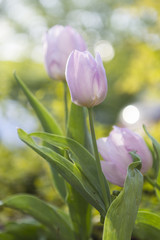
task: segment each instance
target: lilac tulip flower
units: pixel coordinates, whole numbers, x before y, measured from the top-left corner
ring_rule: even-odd
[[[76,30],[69,26],[65,27],[60,25],[56,25],[50,29],[49,30],[46,34],[44,40],[44,47],[45,61],[45,65],[48,75],[52,78],[56,80],[65,80],[65,69],[67,60],[69,55],[72,51],[76,49],[80,51],[85,51],[86,49],[86,45],[84,41],[80,35]]]
[[[140,135],[137,134],[126,128],[121,128],[114,126],[114,128],[111,132],[108,138],[101,138],[97,140],[98,150],[104,160],[105,161],[101,161],[102,170],[107,180],[116,185],[123,186],[127,173],[127,169],[129,165],[133,161],[131,156],[128,152],[135,151],[140,157],[142,162],[142,166],[141,171],[143,174],[147,172],[152,166],[152,162],[153,162],[152,156],[145,142]]]
[[[87,51],[81,52],[76,50],[71,53],[67,62],[66,69],[66,80],[68,84],[71,95],[72,101],[76,104],[81,106],[92,107],[99,104],[105,99],[107,92],[107,82],[106,75],[100,55],[97,52],[95,59],[94,59],[92,55]]]

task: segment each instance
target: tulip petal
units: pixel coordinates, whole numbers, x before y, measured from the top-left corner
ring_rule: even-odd
[[[125,176],[121,174],[121,173],[117,167],[114,163],[105,161],[101,161],[102,170],[107,180],[114,184],[122,187],[124,183],[126,174],[127,174],[127,170]]]
[[[72,101],[78,105],[82,106],[91,107],[96,105],[102,102],[106,96],[107,90],[108,89],[104,86],[107,86],[106,80],[106,76],[104,79],[104,77],[100,79],[100,73],[99,66],[91,54],[87,51],[82,52],[75,50],[70,55],[67,62],[66,69],[66,78],[70,91],[72,99]]]
[[[142,167],[141,172],[144,173],[148,171],[152,166],[152,162],[153,162],[151,153],[150,152],[145,142],[141,136],[133,132],[126,128],[123,128],[121,129],[124,140],[125,147],[129,153],[131,151],[136,151],[136,153],[140,156],[142,163]],[[133,144],[130,144],[131,143]]]
[[[70,53],[75,49],[82,51],[86,50],[86,45],[79,33],[69,26],[64,27],[60,25],[56,25],[50,29],[49,30],[46,34],[44,40],[44,44],[45,62],[45,66],[49,76],[52,78],[59,80],[64,80],[65,78],[65,69],[67,60]]]
[[[140,156],[142,163],[142,167],[141,172],[144,173],[150,169],[152,165],[152,156],[146,144],[142,138],[142,137],[137,134],[126,128],[120,128],[114,125],[114,129],[110,132],[110,134],[108,138],[101,138],[97,140],[98,149],[100,153],[104,160],[102,163],[103,168],[102,169],[104,174],[109,181],[120,186],[122,186],[122,184],[125,179],[127,173],[127,169],[129,165],[133,160],[130,154],[130,152],[136,151],[136,153]]]
[[[120,136],[116,134],[112,131],[108,138],[104,138],[100,139],[97,140],[98,148],[99,151],[103,159],[107,162],[113,163],[119,170],[124,178],[124,180],[127,172],[128,165],[132,162],[132,159],[130,155],[126,150],[123,144],[123,142],[121,142]]]

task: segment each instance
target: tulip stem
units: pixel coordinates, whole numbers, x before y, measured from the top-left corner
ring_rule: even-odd
[[[97,145],[95,132],[94,127],[93,115],[93,111],[92,108],[88,108],[89,118],[90,128],[92,140],[94,151],[94,153],[96,161],[97,169],[99,180],[101,187],[102,193],[104,198],[104,202],[106,207],[106,211],[108,209],[110,202],[110,193],[108,184],[106,184],[105,184],[105,180],[102,170],[100,162],[100,159]],[[106,182],[107,183],[107,180]]]
[[[63,81],[64,87],[64,103],[65,117],[65,128],[67,132],[68,115],[68,105],[67,90],[67,85],[66,81]]]

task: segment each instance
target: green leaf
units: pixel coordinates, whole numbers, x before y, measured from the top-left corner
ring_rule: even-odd
[[[160,187],[160,143],[158,143],[158,142],[155,138],[150,135],[145,126],[143,126],[144,130],[152,142],[157,158],[156,159],[157,163],[156,161],[156,182]],[[159,199],[160,199],[160,190],[157,188],[156,187],[156,192]]]
[[[74,239],[73,232],[71,226],[69,225],[69,221],[67,221],[67,217],[65,221],[64,218],[58,210],[58,209],[54,207],[35,197],[28,195],[16,195],[6,199],[2,202],[4,207],[7,207],[19,210],[34,217],[35,219],[50,229],[51,232],[57,236],[58,236],[58,239],[65,240],[70,240]]]
[[[132,235],[133,238],[131,239],[142,240],[159,240],[160,238],[159,239],[160,235],[160,231],[155,228],[145,224],[138,224],[137,226],[136,224]]]
[[[75,140],[84,146],[91,152],[92,152],[92,146],[91,137],[87,127],[86,118],[86,109],[77,105],[76,105],[73,103],[71,103],[71,107],[70,112],[68,123],[67,132],[67,136]]]
[[[23,91],[27,98],[34,110],[43,127],[43,129],[47,132],[53,133],[58,135],[62,135],[62,131],[55,120],[54,119],[51,115],[45,108],[36,98],[30,91],[27,87],[18,76],[14,73],[14,76],[17,82]]]
[[[94,187],[88,180],[85,176],[79,169],[76,164],[70,161],[64,157],[50,149],[46,147],[37,145],[30,136],[26,134],[23,130],[19,129],[18,128],[18,132],[20,139],[45,159],[63,176],[65,180],[69,182],[90,204],[92,204],[104,217],[106,212],[104,203],[98,193]]]
[[[66,188],[66,184],[63,178],[62,177],[54,167],[50,165],[51,170],[52,172],[53,180],[57,190],[58,190],[59,193],[63,200],[66,201],[67,192]]]
[[[151,240],[149,239],[159,240],[160,232],[160,217],[158,214],[150,212],[147,210],[139,210],[137,216],[137,218],[135,224],[136,224],[134,229],[133,236],[134,237],[141,240]]]
[[[67,196],[67,202],[75,233],[75,238],[78,240],[88,240],[90,236],[91,230],[91,206],[71,185],[67,184],[68,195]],[[75,140],[84,146],[86,145],[86,133],[85,129],[86,123],[86,118],[84,108],[78,106],[73,103],[71,103],[71,107],[68,124],[67,132],[67,136]]]
[[[47,133],[37,132],[36,133],[32,133],[28,135],[31,136],[37,137],[46,142],[52,145],[69,151],[69,156],[71,159],[76,165],[79,170],[83,172],[87,179],[88,178],[90,182],[94,187],[101,197],[101,199],[103,199],[103,195],[100,187],[96,164],[94,157],[80,144],[74,140],[69,138],[64,137],[51,134]]]
[[[142,166],[142,163],[139,155],[135,153],[137,152],[133,151],[131,152],[129,152],[133,160],[133,162],[139,162],[139,165],[137,167],[138,170],[141,170]]]
[[[145,125],[143,125],[144,130],[145,132],[152,142],[153,146],[154,149],[157,157],[156,162],[157,160],[156,165],[156,170],[155,168],[156,176],[157,178],[158,176],[160,173],[159,174],[160,159],[160,143],[158,143],[158,141],[152,136],[150,134],[147,129]]]
[[[68,123],[67,132],[67,136],[77,141],[81,144],[84,145],[85,141],[85,135],[84,128],[85,124],[84,111],[83,107],[78,106],[73,103],[71,103],[71,107],[70,112]]]
[[[150,212],[146,210],[145,211],[143,210],[139,210],[137,216],[136,221],[135,223],[137,224],[142,223],[153,227],[159,230],[160,230],[160,216],[157,214]]]
[[[91,205],[75,190],[74,189],[71,185],[68,184],[67,186],[68,194],[67,199],[67,203],[69,207],[69,210],[73,225],[75,234],[75,239],[78,240],[88,240],[91,232]]]
[[[156,139],[150,135],[148,131],[147,130],[146,126],[144,124],[143,126],[144,130],[152,142],[152,143],[156,149],[159,157],[160,159],[160,145]]]
[[[59,126],[55,120],[51,115],[46,109],[36,98],[30,91],[20,78],[14,73],[14,76],[17,82],[23,91],[31,105],[35,112],[37,116],[40,121],[43,128],[46,132],[53,133],[58,135],[62,135],[62,131]],[[65,201],[66,195],[66,189],[64,179],[52,168],[51,168],[55,185],[61,196]]]
[[[103,240],[130,240],[136,218],[137,213],[141,198],[142,193],[143,181],[143,177],[139,170],[136,168],[139,168],[142,162],[138,161],[129,165],[127,175],[124,186],[123,190],[121,192],[114,201],[113,201],[108,210],[105,220],[103,236]]]
[[[2,234],[2,236],[0,235],[0,240],[1,238],[4,240],[6,239],[5,236],[9,236],[13,237],[10,239],[19,240],[39,240],[43,238],[45,240],[53,240],[53,237],[51,238],[51,232],[47,230],[44,226],[36,222],[32,223],[27,223],[19,222],[21,223],[12,222],[5,225],[5,230]],[[57,240],[56,237],[55,240]],[[53,232],[52,234],[53,236]]]

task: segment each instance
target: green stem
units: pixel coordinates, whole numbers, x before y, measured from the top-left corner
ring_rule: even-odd
[[[159,190],[160,190],[160,185],[159,185],[149,177],[147,176],[145,176],[145,178],[151,185]]]
[[[63,81],[64,87],[64,103],[65,117],[65,128],[67,132],[68,115],[68,105],[67,90],[67,85],[66,81]]]
[[[109,186],[106,186],[104,177],[101,166],[100,161],[99,153],[98,151],[96,139],[94,127],[93,116],[93,112],[92,108],[88,108],[89,118],[90,127],[92,140],[94,151],[94,153],[96,161],[97,169],[99,180],[101,187],[103,195],[106,208],[107,209],[108,209],[110,201],[110,195]]]

